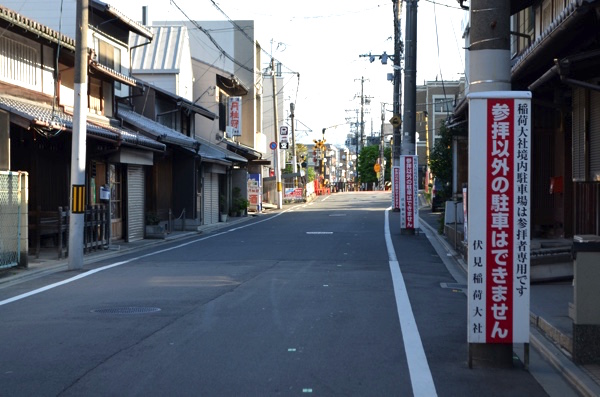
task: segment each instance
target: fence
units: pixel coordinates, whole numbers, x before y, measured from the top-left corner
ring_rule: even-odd
[[[293,174],[283,174],[281,179],[283,191],[282,193],[284,202],[303,202],[306,198],[305,194],[304,177],[301,177],[299,173]],[[263,180],[263,202],[266,203],[277,204],[277,186],[275,177],[265,177]]]
[[[110,216],[108,212],[108,206],[96,204],[97,205],[88,205],[85,210],[84,233],[84,253],[88,253],[94,251],[108,248],[110,236]]]
[[[31,237],[31,253],[39,258],[42,240],[47,240],[52,243],[56,250],[58,259],[68,256],[68,252],[70,212],[68,207],[59,207],[55,211],[43,211],[39,208],[29,213],[29,233]],[[108,213],[108,206],[104,205],[87,205],[84,214],[83,243],[83,249],[84,253],[88,253],[102,249],[106,249],[109,245],[110,217]]]
[[[0,174],[0,268],[7,268],[19,265],[27,265],[27,260],[26,255],[22,255],[21,251],[26,250],[27,246],[27,210],[28,174],[25,172],[1,171]]]

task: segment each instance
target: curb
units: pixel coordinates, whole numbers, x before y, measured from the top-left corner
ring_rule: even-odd
[[[561,350],[544,335],[535,328],[531,328],[530,333],[530,342],[533,347],[554,369],[558,371],[573,388],[582,395],[586,397],[593,397],[600,396],[600,386],[583,370],[571,361]]]

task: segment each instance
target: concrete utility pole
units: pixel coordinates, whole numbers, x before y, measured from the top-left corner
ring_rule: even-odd
[[[69,255],[68,266],[69,270],[81,269],[83,265],[83,236],[86,198],[85,179],[86,157],[86,133],[87,105],[88,101],[87,94],[87,76],[88,54],[87,36],[88,32],[88,0],[78,0],[76,7],[76,42],[74,88],[74,106],[71,163],[71,189],[69,235]]]
[[[401,93],[402,89],[401,72],[401,61],[403,53],[403,48],[401,28],[401,23],[402,3],[398,0],[393,0],[394,26],[394,48],[393,67],[394,71],[393,108],[393,116],[399,118],[401,113],[402,101]],[[402,143],[401,127],[401,124],[393,124],[392,166],[396,166],[400,164],[401,147]],[[398,207],[393,209],[397,211]]]
[[[409,155],[414,156],[416,153],[416,75],[417,53],[417,6],[418,0],[406,0],[406,46],[404,76],[404,108],[402,128],[402,134],[401,155]],[[415,228],[401,228],[401,234],[415,234]]]
[[[385,139],[384,131],[385,119],[385,103],[381,103],[381,120],[380,143],[380,175],[379,182],[381,190],[385,190],[385,157],[384,153]]]
[[[283,196],[282,189],[281,174],[280,159],[279,136],[277,97],[276,82],[275,61],[273,57],[271,60],[271,67],[273,82],[273,114],[274,120],[273,120],[275,143],[276,141],[275,158],[275,174],[276,178],[277,198],[277,208],[282,209]]]
[[[500,91],[511,91],[510,41],[510,0],[472,0],[470,10],[470,41],[468,49],[469,53],[469,92]]]
[[[488,0],[472,0],[470,11],[470,41],[468,49],[469,53],[469,92],[500,91],[511,91],[510,44],[510,1]],[[502,367],[512,367],[512,344],[494,344],[472,343],[469,347],[473,360],[480,361]],[[469,159],[469,169],[473,162]]]
[[[359,180],[358,169],[358,165],[359,143],[359,135],[360,135],[359,131],[358,110],[356,110],[356,115],[357,119],[356,126],[356,145],[355,152],[356,150],[355,157],[356,157],[354,163],[355,168],[354,187],[355,191],[359,190],[358,184]]]
[[[403,155],[414,155],[416,151],[416,146],[415,142],[416,134],[416,72],[417,50],[417,6],[418,0],[406,0],[406,48],[404,74],[404,110],[402,128],[403,126],[401,153]]]
[[[360,124],[361,122],[360,129],[361,127],[360,138],[360,148],[361,152],[364,146],[364,83],[365,81],[364,76],[360,78],[361,84],[361,119]]]

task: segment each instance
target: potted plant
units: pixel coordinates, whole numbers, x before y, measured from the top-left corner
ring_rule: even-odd
[[[237,197],[235,204],[237,211],[240,216],[245,216],[246,214],[247,209],[249,205],[249,201],[243,197],[239,197],[238,199]]]
[[[161,219],[155,212],[147,212],[145,219],[146,223],[145,230],[146,234],[146,238],[155,238],[164,239],[166,236],[166,232],[164,228],[160,223]]]
[[[232,190],[232,196],[233,200],[232,204],[232,216],[245,216],[247,210],[249,206],[249,202],[246,198],[242,196],[240,187],[234,187]]]
[[[227,220],[228,215],[227,208],[227,199],[226,195],[222,194],[219,198],[219,202],[220,218],[219,217],[220,222],[226,222]]]

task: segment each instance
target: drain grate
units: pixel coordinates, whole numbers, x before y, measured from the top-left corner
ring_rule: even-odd
[[[466,284],[454,283],[440,283],[441,288],[456,290],[466,291],[468,288]]]
[[[157,312],[161,310],[160,308],[152,307],[118,307],[114,308],[109,308],[95,309],[91,311],[95,313],[106,314],[141,314],[152,313]]]

